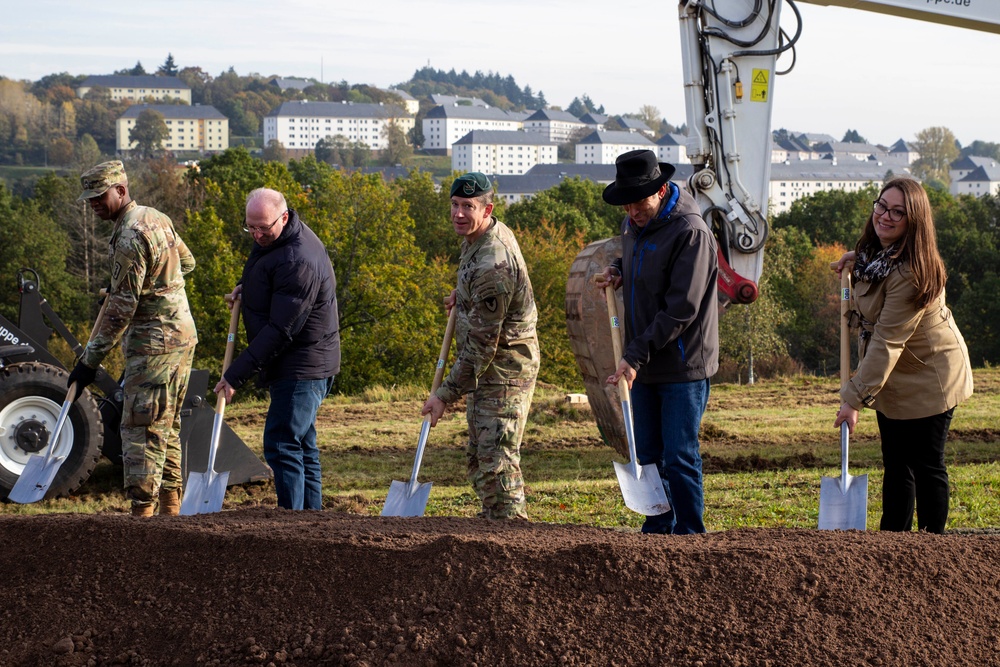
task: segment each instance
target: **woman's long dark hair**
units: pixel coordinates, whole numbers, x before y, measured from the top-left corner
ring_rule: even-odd
[[[914,302],[915,308],[922,309],[939,296],[944,289],[947,278],[947,273],[938,250],[931,206],[926,192],[921,184],[912,178],[898,177],[887,182],[880,191],[879,197],[893,187],[902,193],[906,212],[907,228],[894,257],[909,263],[916,282],[917,292]],[[857,251],[865,250],[870,257],[881,249],[881,242],[874,230],[874,211],[869,217],[863,233],[856,247]]]

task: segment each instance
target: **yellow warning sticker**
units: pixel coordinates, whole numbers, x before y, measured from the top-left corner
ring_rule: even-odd
[[[752,69],[752,76],[750,100],[757,102],[768,102],[769,79],[770,71],[766,69]]]

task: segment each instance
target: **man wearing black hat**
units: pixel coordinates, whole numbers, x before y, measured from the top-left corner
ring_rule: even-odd
[[[620,155],[616,161],[616,180],[604,190],[603,197],[609,204],[622,206],[626,214],[622,224],[622,257],[604,270],[596,282],[602,289],[607,283],[624,289],[624,352],[614,374],[606,382],[615,386],[623,375],[630,384],[638,464],[656,464],[672,511],[645,519],[642,533],[705,533],[703,518],[704,503],[698,433],[709,394],[709,378],[718,370],[717,244],[693,197],[669,181],[675,167],[657,161],[653,151],[635,150]]]
[[[483,506],[478,516],[491,519],[527,518],[519,451],[539,367],[539,351],[536,329],[537,316],[532,288],[522,254],[512,231],[493,215],[493,189],[487,176],[473,171],[455,179],[451,189],[451,220],[456,233],[463,238],[456,289],[446,300],[447,308],[457,307],[455,339],[457,348],[456,361],[439,389],[426,402],[421,413],[430,416],[434,426],[448,404],[467,394],[467,416],[470,438],[466,449],[469,479]]]

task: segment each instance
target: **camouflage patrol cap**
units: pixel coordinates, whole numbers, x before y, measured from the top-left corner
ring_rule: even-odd
[[[492,185],[488,177],[479,172],[469,172],[455,179],[451,187],[450,196],[456,196],[468,198],[472,198],[492,190]]]
[[[81,182],[84,192],[78,197],[78,201],[99,197],[111,187],[118,184],[127,185],[127,178],[123,164],[120,160],[114,160],[101,163],[93,167],[81,175]]]

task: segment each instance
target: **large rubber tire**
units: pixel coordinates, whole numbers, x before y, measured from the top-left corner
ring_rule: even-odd
[[[68,375],[65,370],[46,364],[30,362],[8,366],[0,371],[0,497],[5,499],[19,477],[30,455],[45,455],[52,443],[48,442],[66,397]],[[72,450],[60,467],[45,498],[51,498],[69,495],[81,487],[91,475],[100,457],[103,438],[103,423],[97,404],[89,391],[85,391],[71,407],[59,440],[71,438]]]

